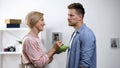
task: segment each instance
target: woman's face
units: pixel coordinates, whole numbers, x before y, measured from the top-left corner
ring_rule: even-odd
[[[35,25],[35,26],[39,31],[43,31],[45,24],[43,16]]]

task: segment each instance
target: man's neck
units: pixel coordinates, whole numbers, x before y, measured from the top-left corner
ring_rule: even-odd
[[[74,27],[75,29],[76,32],[83,24],[83,21],[81,21]]]

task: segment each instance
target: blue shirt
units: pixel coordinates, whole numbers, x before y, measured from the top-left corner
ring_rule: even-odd
[[[68,61],[69,60],[68,64],[68,68],[79,68],[83,66],[85,66],[85,68],[96,68],[96,39],[94,33],[93,34],[92,30],[90,30],[84,23],[78,30],[76,33],[76,34],[71,44],[71,46],[70,50],[67,51],[70,51],[69,57]]]

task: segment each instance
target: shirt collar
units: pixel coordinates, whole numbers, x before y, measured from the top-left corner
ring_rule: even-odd
[[[84,23],[76,32],[79,33],[83,30],[86,26]]]

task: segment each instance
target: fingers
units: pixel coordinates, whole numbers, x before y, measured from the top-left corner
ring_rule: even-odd
[[[62,41],[56,41],[58,46],[60,47],[62,45]]]
[[[62,41],[55,41],[54,45],[54,49],[57,49],[62,46]]]

